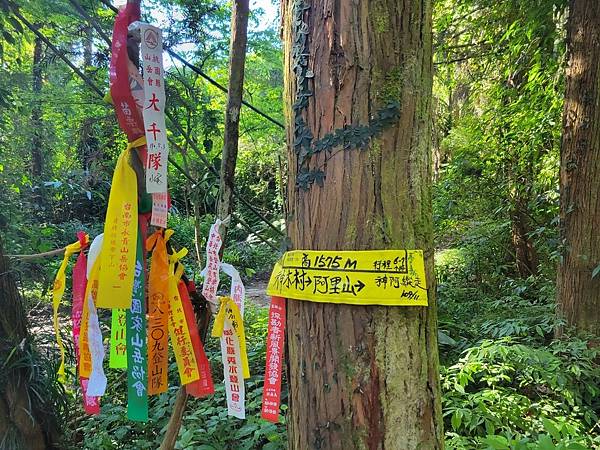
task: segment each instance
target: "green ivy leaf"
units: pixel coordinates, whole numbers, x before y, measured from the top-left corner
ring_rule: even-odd
[[[593,268],[592,275],[592,279],[596,277],[600,272],[600,263],[594,270]]]

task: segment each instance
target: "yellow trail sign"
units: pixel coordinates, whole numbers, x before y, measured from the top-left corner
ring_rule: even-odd
[[[357,251],[320,251],[296,250],[285,253],[275,265],[267,290],[267,295],[319,302],[361,305],[411,306],[427,306],[427,290],[423,254],[422,250],[379,250]]]

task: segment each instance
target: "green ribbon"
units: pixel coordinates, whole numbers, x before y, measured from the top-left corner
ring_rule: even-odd
[[[126,313],[125,309],[116,309],[112,309],[111,333],[110,346],[109,367],[117,369],[127,368],[127,354],[126,347],[127,343],[126,334]]]
[[[131,420],[144,422],[148,420],[148,394],[147,353],[145,285],[144,258],[141,232],[138,233],[136,256],[136,261],[131,308],[126,311],[127,327],[127,356],[128,378],[128,418]]]

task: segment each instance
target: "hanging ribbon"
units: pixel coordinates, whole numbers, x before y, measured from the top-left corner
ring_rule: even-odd
[[[137,234],[138,230],[138,203],[136,174],[129,162],[132,149],[141,146],[146,142],[144,136],[128,144],[126,149],[120,154],[113,176],[104,229],[105,243],[101,255],[100,272],[96,305],[103,308],[130,308],[135,266]]]
[[[225,263],[221,263],[220,268],[224,272],[231,278],[230,296],[235,303],[239,311],[242,323],[243,321],[245,293],[245,288],[238,272],[232,265]],[[234,400],[234,394],[235,384],[226,375],[225,379],[226,391],[230,393],[227,398],[229,407],[227,408],[233,411],[245,410],[245,386],[242,379],[239,383],[239,400]],[[236,364],[233,363],[233,358],[227,354],[227,346],[228,348],[227,336],[231,336],[233,332],[233,328],[230,322],[226,320],[224,327],[223,334],[220,339],[223,366],[225,374],[232,373],[235,369]]]
[[[100,409],[97,397],[87,397],[87,384],[88,380],[80,375],[80,336],[83,307],[87,283],[87,277],[86,273],[87,265],[87,258],[82,250],[79,255],[73,270],[72,279],[73,277],[72,296],[73,298],[71,315],[73,340],[76,359],[76,366],[83,395],[83,404],[86,414],[99,414]]]
[[[103,368],[103,362],[105,354],[102,335],[100,327],[96,304],[98,292],[98,280],[101,270],[104,236],[101,234],[95,238],[90,247],[89,255],[89,259],[93,259],[93,265],[87,291],[86,297],[84,303],[88,308],[87,342],[91,359],[91,371],[88,382],[87,393],[89,396],[100,397],[105,393],[107,381]]]
[[[98,235],[94,240],[90,246],[88,256],[86,272],[88,281],[83,301],[83,307],[80,334],[80,358],[79,362],[80,372],[80,378],[83,378],[82,385],[84,400],[94,398],[97,404],[100,399],[94,396],[88,395],[88,390],[89,378],[92,372],[92,356],[90,351],[89,338],[88,340],[89,332],[90,312],[88,298],[95,295],[97,288],[97,284],[99,269],[99,257],[102,241],[102,235]]]
[[[127,368],[126,325],[126,310],[119,308],[112,309],[111,326],[111,335],[110,344],[109,365],[110,368],[119,369]]]
[[[220,269],[228,275],[231,279],[230,297],[234,300],[239,310],[243,319],[244,311],[245,287],[238,272],[231,264],[225,263],[221,263]]]
[[[148,291],[149,299],[148,324],[148,364],[149,376],[148,395],[155,395],[166,391],[168,387],[168,332],[169,310],[169,266],[166,243],[174,231],[167,229],[164,233],[164,238],[161,230],[157,231],[148,238],[146,244],[146,251],[152,251],[149,279],[149,287]]]
[[[128,418],[137,421],[148,421],[148,397],[147,350],[145,293],[144,254],[144,250],[141,233],[139,234],[136,253],[135,277],[133,287],[133,296],[131,308],[127,310],[127,349],[128,371]]]
[[[201,273],[204,279],[202,294],[209,302],[215,303],[217,299],[216,295],[219,283],[219,270],[220,264],[219,253],[222,243],[222,239],[219,233],[219,228],[222,222],[218,219],[211,227],[206,246],[206,256],[207,264]]]
[[[58,378],[61,383],[66,383],[65,370],[65,352],[64,347],[60,333],[58,317],[58,310],[65,290],[66,278],[65,273],[68,262],[71,255],[80,251],[88,244],[89,238],[86,233],[83,238],[72,244],[66,246],[63,259],[56,276],[53,286],[53,291],[52,295],[53,299],[53,321],[54,329],[58,345],[60,350],[61,360],[58,372]]]
[[[279,420],[279,410],[281,398],[281,381],[283,361],[283,353],[285,333],[286,313],[285,299],[280,297],[272,297],[269,313],[268,331],[266,353],[266,362],[261,415],[264,419],[277,424]]]
[[[84,297],[81,324],[80,337],[80,376],[88,379],[92,370],[92,359],[89,346],[88,332],[89,326],[89,304],[86,300],[91,294],[92,286],[96,286],[94,289],[97,289],[98,271],[99,273],[99,261],[92,254],[90,249],[90,254],[88,255],[87,270],[87,274],[88,280],[86,288],[86,292]]]
[[[182,264],[177,262],[187,254],[187,249],[183,248],[179,252],[169,255],[170,266],[169,288],[170,301],[169,316],[169,332],[176,359],[182,386],[188,384],[199,379],[198,367],[193,346],[192,344],[189,330],[178,288],[178,284],[184,269]]]
[[[206,355],[200,338],[193,308],[188,291],[189,287],[181,279],[178,284],[178,288],[191,338],[198,367],[199,379],[184,386],[188,394],[198,398],[207,396],[214,393],[214,386],[211,374],[210,365]]]
[[[110,96],[116,112],[120,127],[127,135],[129,142],[134,141],[145,134],[142,116],[132,93],[132,86],[137,98],[141,96],[140,107],[143,103],[143,83],[134,64],[130,61],[127,50],[128,25],[140,18],[140,7],[139,2],[129,2],[118,14],[114,21],[109,76],[110,74]]]
[[[224,370],[225,384],[228,408],[228,414],[241,419],[245,419],[245,392],[243,380],[250,377],[247,355],[243,320],[237,305],[231,297],[221,297],[221,303],[219,311],[216,317],[211,336],[222,338],[221,343],[222,358],[224,363]]]

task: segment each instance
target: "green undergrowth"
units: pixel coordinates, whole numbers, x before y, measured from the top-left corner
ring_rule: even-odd
[[[481,274],[473,265],[469,249],[451,249],[437,255],[441,374],[446,445],[448,449],[577,450],[600,448],[600,426],[597,421],[600,410],[600,367],[598,363],[599,349],[589,347],[585,338],[565,336],[562,340],[554,340],[553,333],[556,326],[553,283],[541,276],[524,279],[513,279],[484,267]]]
[[[284,416],[280,416],[280,423],[272,424],[260,418],[262,395],[268,310],[248,305],[245,312],[247,345],[251,377],[246,383],[246,420],[241,420],[227,415],[219,341],[214,338],[208,338],[205,348],[211,364],[216,394],[200,399],[189,397],[175,449],[221,450],[226,449],[263,449],[272,450],[286,448]],[[162,442],[179,387],[176,363],[170,365],[169,375],[170,387],[167,393],[150,398],[148,423],[138,423],[127,420],[126,403],[126,372],[107,369],[109,379],[107,392],[102,400],[102,413],[98,416],[84,416],[81,406],[81,398],[78,394],[70,399],[75,410],[67,427],[72,432],[66,438],[65,448],[76,449],[81,448],[110,450],[115,449],[157,449]],[[287,395],[284,386],[283,398],[285,402]]]
[[[565,450],[600,449],[600,384],[599,349],[589,347],[586,338],[566,335],[561,341],[554,338],[554,329],[559,324],[555,318],[554,283],[546,274],[520,279],[510,275],[508,268],[498,264],[490,247],[472,235],[461,242],[462,246],[439,252],[436,256],[442,398],[446,445],[447,449]],[[260,419],[267,324],[267,310],[249,304],[246,309],[247,345],[252,377],[246,381],[247,416],[245,420],[228,417],[223,383],[218,339],[208,337],[205,348],[211,363],[216,394],[202,399],[189,399],[177,443],[177,449],[223,450],[228,449],[271,449],[286,448],[285,414],[287,409],[287,384],[283,383],[283,406],[279,424],[272,424]],[[168,393],[150,398],[150,422],[143,424],[129,421],[126,416],[126,376],[124,371],[107,369],[109,384],[100,416],[85,416],[81,407],[81,399],[74,385],[67,388],[68,407],[58,407],[64,438],[62,448],[117,449],[152,449],[160,447],[179,387],[177,368],[173,362],[169,374],[171,387]],[[266,251],[254,249],[246,263],[256,271],[261,264],[268,264]],[[36,343],[56,357],[54,341],[49,329],[48,336],[36,335]],[[234,264],[243,267],[243,257],[228,253]],[[67,354],[72,363],[72,349],[67,346]],[[46,396],[51,402],[54,393]]]

